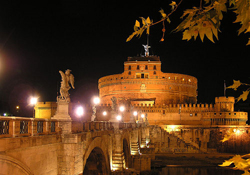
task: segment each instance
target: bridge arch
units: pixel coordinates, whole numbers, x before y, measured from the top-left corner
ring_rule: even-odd
[[[130,137],[130,132],[128,131],[126,132],[124,132],[123,135],[122,139],[123,141],[123,145],[124,161],[125,159],[124,163],[124,167],[127,168],[132,168],[132,164],[131,151],[130,139],[131,135]]]
[[[106,141],[100,137],[96,137],[90,144],[83,158],[83,175],[94,174],[104,174],[102,175],[110,174],[110,164],[108,152],[107,141]]]
[[[9,156],[4,155],[0,155],[0,168],[1,172],[8,174],[12,174],[27,175],[33,175],[33,174],[28,166],[16,159]]]

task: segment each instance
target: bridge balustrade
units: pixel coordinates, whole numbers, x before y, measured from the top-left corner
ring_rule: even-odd
[[[92,122],[90,121],[84,122],[76,121],[72,121],[72,132],[75,133],[83,132],[94,131],[112,130],[116,127],[120,129],[124,129],[128,128],[139,127],[135,124],[131,123],[121,123],[105,121],[96,121]]]
[[[0,117],[0,138],[7,137],[17,137],[32,136],[39,135],[54,134],[58,134],[59,132],[58,121],[56,120],[50,119],[52,120],[44,119],[25,118],[23,117]]]

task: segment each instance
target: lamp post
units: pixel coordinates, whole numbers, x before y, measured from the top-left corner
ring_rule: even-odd
[[[93,113],[91,117],[91,121],[96,121],[96,104],[97,106],[100,102],[100,98],[99,97],[95,97],[93,98],[93,102],[94,104],[92,108],[93,112]]]
[[[32,116],[34,119],[35,115],[35,109],[34,108],[37,102],[38,98],[36,97],[31,97],[30,100],[30,105],[34,106],[33,107],[33,116]]]

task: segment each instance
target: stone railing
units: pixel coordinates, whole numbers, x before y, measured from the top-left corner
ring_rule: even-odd
[[[85,122],[76,121],[72,121],[72,132],[75,133],[83,132],[94,131],[112,130],[115,128],[120,129],[134,128],[139,127],[139,125],[135,123],[121,123],[115,122],[103,121]]]
[[[32,136],[43,135],[54,134],[58,134],[59,132],[58,121],[56,120],[50,119],[52,120],[44,119],[25,118],[23,117],[0,117],[0,138],[9,137],[15,137]]]

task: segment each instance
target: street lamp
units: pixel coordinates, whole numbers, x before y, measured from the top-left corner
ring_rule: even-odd
[[[35,108],[34,108],[38,100],[38,98],[36,97],[31,97],[30,100],[30,105],[34,106],[33,107],[33,116],[32,116],[34,119],[35,115]]]
[[[96,104],[97,106],[100,102],[100,98],[99,97],[95,97],[93,98],[93,102],[94,104],[92,108],[93,112],[93,113],[91,117],[91,121],[96,121]]]
[[[119,121],[123,118],[121,117],[123,116],[119,115],[115,118]]]
[[[103,116],[106,116],[107,114],[107,112],[105,111],[103,111]]]
[[[122,112],[124,112],[125,108],[124,106],[120,106],[119,110]]]
[[[121,113],[121,119],[119,121],[121,120],[123,123],[123,112],[125,111],[125,107],[123,106],[121,106],[120,105],[119,110]]]
[[[76,113],[77,117],[82,117],[84,113],[83,107],[82,106],[78,106],[76,109]]]

